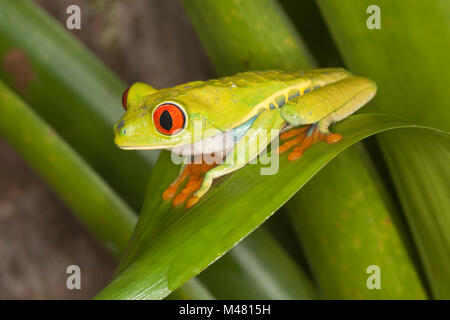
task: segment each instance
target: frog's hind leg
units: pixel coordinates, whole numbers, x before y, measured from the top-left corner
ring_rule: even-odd
[[[286,146],[282,145],[279,151],[284,152],[293,146],[297,145],[288,157],[290,161],[298,159],[308,147],[321,140],[329,143],[333,143],[342,139],[342,135],[329,132],[329,126],[333,123],[342,120],[355,112],[365,104],[375,95],[376,89],[375,83],[368,79],[351,76],[328,85],[291,101],[281,109],[282,117],[293,126],[308,125],[308,130],[304,136],[297,137],[297,140],[285,142]]]
[[[340,140],[342,136],[338,134],[330,133],[329,126],[333,123],[338,122],[346,118],[355,112],[363,106],[375,95],[376,91],[376,87],[374,83],[362,78],[362,79],[366,80],[369,85],[358,93],[356,94],[339,108],[333,112],[329,115],[325,117],[318,122],[318,128],[321,135],[325,136],[327,142],[332,143]]]

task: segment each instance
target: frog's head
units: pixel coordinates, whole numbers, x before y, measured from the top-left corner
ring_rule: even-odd
[[[114,125],[115,138],[115,142],[117,146],[123,149],[169,149],[177,146],[190,144],[194,141],[192,133],[193,127],[187,109],[181,102],[174,99],[164,99],[163,89],[159,91],[144,83],[136,83],[124,92],[122,103],[126,111],[125,115]]]

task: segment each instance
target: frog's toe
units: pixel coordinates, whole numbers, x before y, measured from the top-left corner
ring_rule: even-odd
[[[328,144],[335,143],[341,140],[343,136],[342,135],[337,133],[333,133],[328,130],[328,128],[322,129],[324,128],[321,129],[319,124],[318,129],[318,138],[323,141],[327,142]]]
[[[310,146],[316,142],[316,137],[315,133],[310,135],[306,135],[306,137],[302,140],[298,146],[294,148],[292,152],[288,155],[288,160],[290,161],[294,161],[298,159],[303,155],[304,151],[310,147]]]
[[[171,185],[164,191],[162,196],[163,200],[167,200],[171,199],[176,195],[177,189],[178,186]]]
[[[278,149],[278,154],[284,153],[294,147],[293,151],[289,154],[288,159],[289,161],[293,161],[301,157],[304,151],[311,143],[313,136],[312,132],[316,129],[312,127],[315,125],[309,125],[289,130],[281,134],[280,137],[281,140],[285,140],[291,138],[293,138],[284,142]]]
[[[308,126],[303,126],[299,128],[294,128],[286,131],[281,134],[280,136],[280,140],[282,141],[290,139],[294,137],[299,136],[303,134],[308,130]]]
[[[291,139],[287,141],[286,141],[280,146],[278,148],[278,152],[279,154],[283,153],[287,151],[293,147],[300,144],[305,139],[306,135],[306,131],[308,130],[308,126],[307,126],[300,128],[296,129],[292,129],[282,133],[280,136],[280,140],[284,140]]]
[[[186,204],[186,208],[189,208],[196,204],[199,200],[200,198],[197,196],[193,195],[193,196],[189,198]]]
[[[279,154],[283,153],[286,151],[287,151],[296,145],[300,144],[305,138],[306,134],[304,134],[285,142],[280,146],[279,145],[278,152]]]
[[[303,154],[303,149],[299,147],[295,148],[294,148],[292,152],[288,155],[288,161],[294,161],[300,158]]]
[[[215,164],[209,164],[203,163],[197,164],[195,163],[186,165],[182,172],[175,182],[174,182],[164,191],[162,196],[163,200],[168,200],[173,198],[172,204],[175,206],[179,206],[185,203],[187,208],[191,207],[193,205],[197,202],[200,197],[196,196],[192,196],[194,192],[198,191],[201,187],[206,173],[217,165]],[[178,194],[176,194],[181,185],[184,184],[187,179],[187,182]]]
[[[192,177],[187,184],[178,195],[174,198],[173,203],[174,206],[178,206],[181,205],[186,202],[190,195],[199,189],[202,183],[203,179],[200,179],[196,177]]]
[[[287,131],[280,135],[281,140],[292,138],[292,139],[285,142],[278,148],[278,153],[282,153],[289,150],[293,147],[293,149],[288,156],[288,161],[293,161],[299,159],[308,148],[313,145],[317,142],[322,141],[329,143],[334,143],[340,141],[343,135],[334,133],[326,132],[321,132],[316,124],[312,124],[304,127]]]
[[[326,133],[322,139],[328,143],[328,144],[335,143],[341,140],[342,139],[342,135],[341,134],[333,133],[328,133],[327,135]]]

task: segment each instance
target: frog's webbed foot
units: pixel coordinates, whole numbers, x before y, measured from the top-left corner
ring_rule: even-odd
[[[297,160],[299,158],[303,155],[304,151],[314,144],[320,141],[324,141],[328,143],[333,143],[337,142],[342,139],[342,135],[328,132],[321,132],[319,129],[317,123],[305,126],[299,128],[295,128],[282,133],[280,136],[281,141],[287,140],[278,148],[278,153],[282,153],[287,151],[292,148],[293,149],[288,156],[288,160],[291,161]]]
[[[163,200],[168,200],[173,198],[173,205],[177,206],[181,205],[186,202],[186,207],[188,208],[195,204],[198,200],[197,197],[190,196],[201,187],[205,174],[210,170],[218,164],[208,164],[204,162],[200,163],[194,163],[185,165],[181,173],[177,179],[165,190],[162,196]],[[182,189],[177,193],[181,185],[184,185]]]

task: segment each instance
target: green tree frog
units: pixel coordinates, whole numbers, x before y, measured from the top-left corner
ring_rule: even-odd
[[[163,195],[163,199],[173,199],[173,205],[179,205],[185,203],[187,207],[194,205],[211,187],[213,180],[239,169],[258,156],[270,143],[269,132],[278,132],[280,140],[286,140],[278,149],[279,153],[292,149],[288,157],[290,161],[298,159],[309,146],[321,140],[331,143],[339,141],[343,136],[329,131],[330,124],[342,120],[355,112],[370,100],[376,94],[376,84],[369,79],[351,75],[348,71],[340,68],[329,68],[289,72],[272,70],[245,72],[231,76],[205,81],[196,81],[170,88],[158,90],[144,83],[135,83],[124,92],[122,100],[126,113],[114,126],[116,145],[123,149],[168,149],[190,158],[212,154],[222,159],[219,164],[204,163],[184,164],[178,177],[166,190]],[[255,141],[262,142],[256,147],[251,147]],[[195,134],[196,129],[203,134]]]

